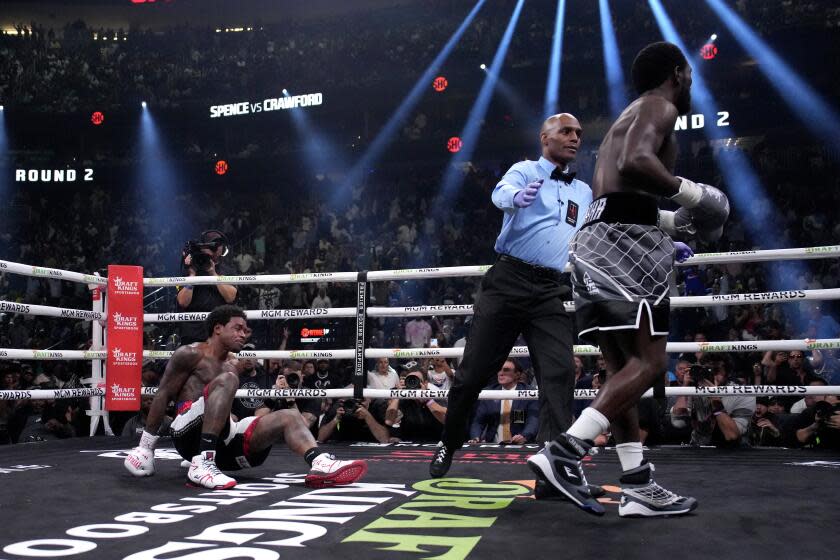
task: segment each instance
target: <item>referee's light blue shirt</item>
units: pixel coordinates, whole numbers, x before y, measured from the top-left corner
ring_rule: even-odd
[[[505,174],[496,186],[492,194],[492,202],[504,212],[502,227],[495,245],[495,251],[500,254],[506,254],[529,263],[562,271],[567,264],[570,240],[583,224],[583,218],[593,198],[589,185],[575,178],[570,184],[549,178],[556,166],[542,156],[538,161],[525,161],[514,164]],[[524,189],[526,185],[539,179],[544,180],[537,199],[527,208],[514,207],[513,199],[516,193]]]

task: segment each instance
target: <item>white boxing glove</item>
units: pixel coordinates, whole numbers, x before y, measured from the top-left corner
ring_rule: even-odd
[[[697,229],[694,224],[689,209],[681,208],[675,212],[664,210],[659,210],[659,220],[658,225],[666,234],[675,239],[682,240],[691,240],[695,238],[697,234]]]
[[[729,215],[730,207],[728,198],[723,192],[712,186],[677,177],[681,182],[680,191],[670,198],[690,211],[691,220],[696,228],[698,237],[706,241],[716,241],[721,235]]]
[[[133,476],[152,476],[154,473],[154,448],[159,437],[148,433],[144,430],[141,438],[140,445],[131,450],[123,462],[125,467]]]

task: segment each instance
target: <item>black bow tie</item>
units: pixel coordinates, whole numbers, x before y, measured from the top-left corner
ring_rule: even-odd
[[[571,184],[577,174],[574,172],[564,172],[558,167],[551,173],[550,179],[564,182],[567,184]]]

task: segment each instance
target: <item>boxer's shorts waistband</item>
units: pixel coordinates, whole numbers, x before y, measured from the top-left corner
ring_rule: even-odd
[[[615,192],[603,195],[595,199],[590,205],[584,218],[582,229],[597,222],[612,223],[637,224],[641,225],[658,226],[658,203],[655,197],[633,192]]]

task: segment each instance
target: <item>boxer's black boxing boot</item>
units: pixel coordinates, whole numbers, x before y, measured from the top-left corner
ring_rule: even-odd
[[[534,494],[534,498],[538,500],[553,500],[565,501],[569,499],[561,492],[557,490],[550,484],[538,476],[535,481]],[[589,491],[593,498],[600,498],[606,495],[606,491],[601,486],[589,484]]]
[[[563,433],[556,441],[546,442],[545,447],[538,453],[528,458],[528,465],[534,473],[564,495],[577,506],[589,513],[600,516],[605,513],[604,507],[592,496],[583,471],[582,460],[592,445],[585,441]]]

